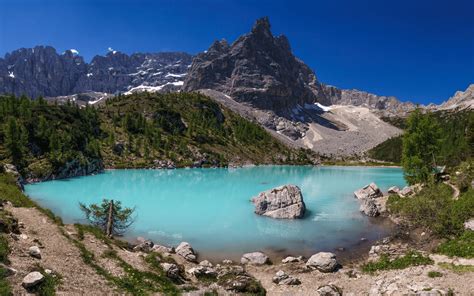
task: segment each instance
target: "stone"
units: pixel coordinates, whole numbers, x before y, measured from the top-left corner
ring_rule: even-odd
[[[343,294],[342,289],[332,284],[328,284],[330,285],[324,285],[319,287],[316,291],[317,292],[319,296],[342,296]]]
[[[151,251],[161,253],[168,253],[172,254],[175,253],[175,248],[173,247],[169,247],[157,244],[154,244],[151,250]]]
[[[398,194],[400,192],[400,188],[396,186],[393,186],[389,188],[388,191],[389,194]]]
[[[181,242],[175,250],[177,254],[181,256],[185,259],[190,262],[197,262],[197,256],[195,252],[189,243],[185,242]]]
[[[25,276],[22,281],[22,286],[27,289],[33,288],[44,281],[44,277],[40,272],[36,271],[34,272],[32,272]]]
[[[247,253],[242,256],[241,260],[241,264],[261,265],[268,264],[270,263],[268,256],[261,252],[254,252],[250,253]]]
[[[375,183],[369,183],[371,184],[367,185],[360,189],[354,192],[355,197],[359,199],[377,198],[383,196],[383,194]]]
[[[360,209],[359,210],[369,217],[375,217],[380,215],[380,212],[376,203],[374,199],[368,198],[361,200],[361,202]]]
[[[141,251],[142,252],[148,253],[151,252],[153,247],[154,247],[154,243],[150,240],[145,240],[133,248],[133,251],[137,252]]]
[[[403,197],[407,197],[413,195],[414,193],[413,187],[411,186],[407,186],[403,188],[399,193],[399,195]]]
[[[28,251],[29,255],[35,258],[40,259],[41,259],[41,252],[38,246],[33,246],[31,247],[30,247]]]
[[[303,218],[306,208],[300,188],[294,185],[285,185],[261,193],[251,201],[255,204],[255,214],[262,215],[278,219],[290,219]]]
[[[464,228],[470,230],[474,231],[474,218],[473,218],[469,220],[464,223]]]
[[[5,263],[0,263],[0,269],[3,269],[4,271],[4,276],[8,277],[9,276],[15,275],[18,271],[15,269],[9,266],[4,264]]]
[[[285,258],[282,261],[282,263],[287,264],[285,263],[290,263],[301,262],[303,260],[302,256],[295,257],[291,256],[289,256]]]
[[[163,269],[163,270],[167,277],[176,282],[180,283],[184,282],[184,280],[182,276],[182,272],[180,268],[177,264],[171,263],[162,263],[160,264]]]
[[[297,285],[301,284],[301,281],[300,280],[285,273],[284,271],[280,270],[276,273],[276,274],[272,279],[272,280],[275,284],[284,285]]]
[[[204,260],[200,262],[199,265],[201,266],[208,267],[212,268],[213,266],[213,264],[207,260]]]
[[[310,257],[306,263],[306,267],[307,266],[313,269],[316,269],[322,272],[331,272],[335,271],[338,267],[338,263],[336,259],[336,255],[332,253],[328,252],[320,252],[316,254],[315,254]]]
[[[202,276],[209,277],[216,277],[217,275],[217,273],[213,268],[205,266],[197,265],[199,266],[193,267],[187,271],[188,273],[193,275],[197,277],[204,277]]]

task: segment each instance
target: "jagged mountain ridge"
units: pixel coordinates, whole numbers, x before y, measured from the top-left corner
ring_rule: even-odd
[[[28,49],[23,48],[7,54],[0,61],[0,93],[12,93],[16,95],[25,95],[35,98],[39,96],[52,97],[70,95],[81,93],[94,92],[114,93],[147,90],[155,91],[164,89],[171,90],[176,90],[180,88],[192,59],[192,55],[183,52],[137,53],[129,55],[116,51],[111,51],[104,56],[95,56],[90,63],[86,63],[82,57],[74,50],[67,50],[62,54],[58,54],[54,48],[49,46],[38,46]]]

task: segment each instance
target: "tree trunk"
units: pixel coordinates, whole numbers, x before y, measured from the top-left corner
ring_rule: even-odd
[[[108,237],[112,237],[113,231],[113,218],[114,202],[115,201],[111,200],[109,206],[107,223],[106,230],[106,234]]]

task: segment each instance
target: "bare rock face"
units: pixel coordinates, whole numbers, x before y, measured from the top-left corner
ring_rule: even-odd
[[[288,219],[303,218],[305,211],[305,206],[301,190],[296,185],[285,185],[261,193],[251,201],[255,204],[255,214],[262,215],[278,219]]]
[[[336,270],[338,266],[338,263],[336,259],[336,255],[332,253],[328,252],[319,252],[319,253],[312,255],[308,260],[306,264],[306,266],[310,267],[311,268],[316,269],[322,272],[332,272]]]
[[[39,96],[50,97],[63,96],[91,92],[91,91],[108,93],[129,92],[144,90],[178,90],[181,86],[192,59],[191,55],[179,52],[149,53],[137,53],[129,55],[116,51],[111,51],[104,56],[95,56],[90,63],[86,63],[76,50],[67,50],[60,55],[52,46],[37,46],[33,48],[22,48],[6,54],[4,59],[0,58],[0,93],[11,93],[19,96],[24,94],[35,99]]]
[[[361,189],[358,190],[354,192],[354,195],[359,199],[377,198],[382,196],[383,194],[375,183],[371,183],[371,184],[365,186]]]
[[[292,54],[288,40],[284,35],[276,37],[271,34],[269,19],[265,17],[257,20],[250,33],[243,35],[230,45],[224,40],[214,42],[207,51],[196,56],[183,86],[184,91],[192,91],[200,89],[212,89],[223,92],[238,101],[248,103],[255,107],[270,110],[279,110],[291,107],[296,104],[312,103],[316,101],[315,89],[320,89],[320,85],[311,69]]]

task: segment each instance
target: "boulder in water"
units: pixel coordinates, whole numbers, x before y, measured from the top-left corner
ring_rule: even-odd
[[[257,214],[279,219],[288,219],[303,218],[305,211],[305,205],[300,188],[294,185],[285,185],[261,193],[251,201],[255,204],[255,213]]]

